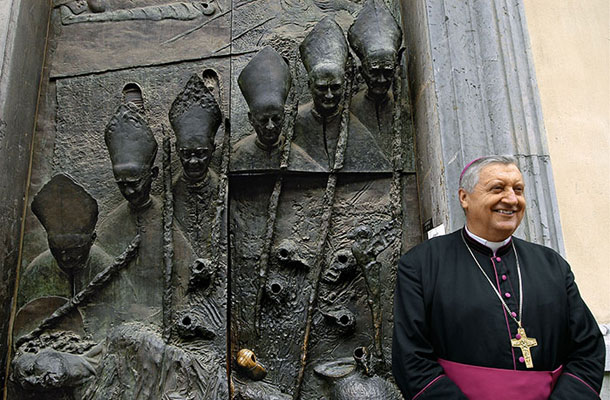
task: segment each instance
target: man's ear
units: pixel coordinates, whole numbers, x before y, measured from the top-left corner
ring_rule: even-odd
[[[91,242],[93,243],[97,237],[97,235],[96,231],[94,231],[91,236]]]
[[[159,168],[158,166],[154,166],[151,170],[151,176],[153,180],[157,178],[159,172]]]
[[[468,193],[462,188],[460,188],[458,192],[458,195],[460,203],[465,212],[466,211],[468,206]]]
[[[249,110],[247,114],[248,115],[248,119],[252,126],[254,126],[253,117],[252,113]]]

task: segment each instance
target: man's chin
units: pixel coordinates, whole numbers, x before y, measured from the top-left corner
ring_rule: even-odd
[[[518,221],[513,223],[505,223],[497,224],[494,230],[495,230],[495,235],[497,235],[497,237],[501,237],[504,238],[496,241],[499,241],[503,240],[511,236],[517,229],[519,225]]]
[[[185,171],[185,174],[188,179],[194,181],[200,180],[204,178],[206,173],[206,171],[198,170],[196,171]]]
[[[133,198],[135,199],[126,198],[126,199],[130,204],[131,206],[135,208],[139,208],[142,207],[148,203],[150,198],[148,197],[144,199],[140,198]]]
[[[58,263],[59,268],[64,271],[69,271],[69,272],[78,270],[81,264],[80,262],[75,262],[77,263]]]
[[[370,93],[375,96],[378,97],[382,97],[386,95],[389,89],[389,85],[388,87],[373,87],[369,89]]]
[[[326,104],[324,103],[318,106],[317,109],[318,109],[320,114],[325,115],[331,115],[336,112],[338,108],[338,104]]]

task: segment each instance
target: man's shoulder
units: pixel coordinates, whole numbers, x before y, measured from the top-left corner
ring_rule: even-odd
[[[516,248],[520,253],[520,257],[535,258],[540,261],[545,261],[551,264],[561,264],[569,267],[568,263],[559,252],[549,247],[522,239],[513,236],[513,240]]]
[[[256,149],[255,140],[256,142],[256,133],[252,133],[241,139],[234,145],[233,150],[234,155],[242,154],[243,153],[247,154],[254,153]]]
[[[438,258],[446,256],[447,252],[454,248],[457,244],[461,243],[461,229],[454,232],[444,235],[439,236],[426,240],[407,251],[401,258],[401,262],[407,262],[411,260],[431,259]]]
[[[101,247],[96,244],[93,244],[90,251],[90,256],[89,260],[93,263],[100,264],[106,266],[110,265],[114,261],[112,257]]]

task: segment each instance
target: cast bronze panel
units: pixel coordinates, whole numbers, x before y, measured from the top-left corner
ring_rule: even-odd
[[[318,399],[399,398],[390,373],[393,292],[398,255],[420,240],[410,118],[401,34],[396,24],[398,2],[377,0],[201,0],[55,0],[47,67],[50,72],[39,117],[32,177],[33,201],[28,211],[13,337],[14,349],[8,398],[107,399]]]

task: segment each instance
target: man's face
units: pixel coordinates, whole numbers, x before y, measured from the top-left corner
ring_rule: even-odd
[[[53,235],[48,237],[49,247],[51,252],[61,269],[69,273],[82,268],[89,257],[89,253],[96,236],[93,232],[92,234]]]
[[[248,114],[249,119],[256,132],[259,141],[265,145],[270,146],[276,143],[281,133],[284,119],[284,110],[283,106],[277,105],[270,105],[263,107],[253,107]]]
[[[150,193],[152,181],[158,174],[158,167],[153,167],[148,169],[143,170],[139,168],[115,168],[114,173],[116,182],[124,198],[135,208],[139,208],[147,204],[150,199]]]
[[[518,227],[523,217],[526,205],[524,194],[524,184],[522,176],[516,165],[490,164],[480,171],[479,180],[471,194],[460,188],[459,194],[460,202],[466,214],[467,224],[468,229],[474,234],[490,241],[501,241],[509,237]]]
[[[370,55],[363,61],[361,71],[363,77],[367,85],[369,94],[375,97],[384,97],[392,84],[395,69],[396,65],[394,52],[388,54],[382,54]]]
[[[339,67],[329,65],[319,67],[312,71],[309,81],[310,90],[312,95],[314,106],[317,112],[324,116],[328,116],[333,114],[337,111],[343,95],[344,89],[344,81],[343,72]]]
[[[198,181],[203,179],[206,175],[211,161],[213,150],[213,143],[202,143],[198,145],[190,144],[192,145],[179,145],[177,150],[183,169],[184,174],[190,181]]]

